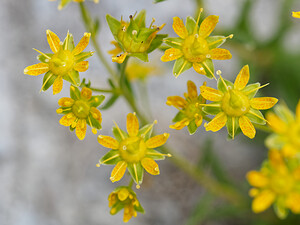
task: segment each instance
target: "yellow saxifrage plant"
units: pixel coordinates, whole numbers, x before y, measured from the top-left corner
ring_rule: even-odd
[[[170,134],[166,133],[151,137],[153,126],[153,124],[146,125],[139,130],[139,123],[135,113],[129,113],[127,116],[127,133],[120,129],[117,124],[113,129],[114,138],[109,136],[99,135],[98,138],[98,142],[103,146],[113,150],[110,151],[99,160],[98,167],[102,164],[116,164],[111,174],[110,180],[113,182],[119,181],[123,176],[127,168],[132,178],[135,182],[138,189],[143,179],[144,168],[149,173],[153,175],[157,175],[160,173],[158,165],[154,160],[161,160],[170,155],[160,153],[154,149],[165,144]]]
[[[273,203],[274,205],[275,212],[279,218],[284,219],[288,214],[288,210],[290,210],[296,214],[300,214],[300,164],[299,160],[287,160],[282,157],[281,153],[277,150],[269,150],[269,159],[264,162],[260,171],[252,171],[248,172],[247,177],[248,182],[254,187],[249,192],[250,196],[254,198],[252,205],[252,209],[255,213],[259,213],[269,208]]]
[[[119,186],[121,187],[117,187],[112,193],[111,192],[108,198],[109,204],[110,209],[111,207],[110,213],[113,215],[117,214],[120,210],[124,208],[124,213],[123,220],[125,223],[129,221],[132,217],[136,217],[137,216],[137,212],[144,213],[144,209],[143,208],[139,202],[134,191],[129,187],[125,186]]]
[[[61,0],[59,5],[58,8],[60,10],[67,6],[72,0]],[[78,2],[78,3],[86,1],[84,0],[73,0],[74,2]],[[99,3],[99,0],[89,0],[92,1],[95,3]],[[51,1],[57,1],[55,0],[48,0]]]
[[[40,63],[29,66],[24,69],[24,74],[35,76],[45,73],[43,80],[43,84],[41,90],[46,91],[49,87],[53,85],[53,95],[61,92],[63,85],[63,79],[69,82],[75,86],[79,86],[80,82],[79,72],[84,72],[88,69],[89,65],[88,61],[83,61],[94,54],[91,52],[82,52],[87,46],[89,42],[90,37],[91,33],[84,33],[83,37],[75,48],[73,37],[68,31],[68,33],[63,43],[62,43],[57,35],[51,31],[47,29],[47,40],[51,49],[54,54],[46,54],[34,49],[41,54],[37,58],[42,62]]]
[[[70,98],[66,97],[61,98],[58,103],[61,107],[57,111],[58,114],[66,114],[60,119],[59,123],[64,126],[69,126],[71,131],[76,130],[76,134],[79,139],[82,140],[84,139],[86,134],[87,124],[92,128],[92,131],[95,135],[101,128],[102,117],[100,112],[97,108],[103,101],[105,97],[102,95],[96,96],[92,96],[92,92],[91,89],[84,87],[82,88],[81,93],[77,87],[71,86],[70,89]]]
[[[224,60],[229,59],[232,57],[230,52],[225,49],[217,48],[225,42],[227,38],[232,38],[233,34],[227,37],[221,36],[210,36],[216,25],[218,23],[219,17],[214,15],[209,16],[203,20],[199,27],[198,25],[201,13],[204,9],[200,9],[200,11],[197,22],[191,17],[187,17],[185,26],[182,20],[178,17],[173,17],[173,28],[175,32],[180,38],[167,38],[163,41],[172,48],[167,49],[161,59],[164,62],[176,60],[173,69],[173,73],[175,77],[178,77],[179,75],[193,66],[195,71],[208,77],[209,78],[215,78],[214,73],[214,66],[212,60]]]
[[[250,77],[248,64],[242,68],[237,77],[234,84],[222,78],[221,73],[218,82],[218,90],[204,85],[200,87],[201,95],[206,99],[213,102],[209,104],[205,104],[202,109],[206,114],[216,115],[211,122],[204,125],[207,131],[211,131],[215,132],[218,131],[226,125],[228,132],[232,139],[234,138],[240,128],[244,135],[252,139],[255,137],[256,131],[252,123],[265,125],[266,121],[260,110],[268,109],[273,107],[277,103],[278,99],[271,97],[264,97],[254,98],[257,90],[267,85],[262,86],[258,83],[247,85]]]
[[[168,96],[166,104],[170,106],[173,106],[179,110],[179,111],[175,117],[174,117],[173,121],[176,124],[170,125],[170,128],[174,129],[179,130],[186,126],[187,126],[188,130],[190,134],[194,134],[199,126],[202,124],[204,112],[202,111],[202,107],[205,102],[206,102],[204,98],[200,95],[198,96],[197,88],[195,84],[191,81],[187,81],[187,93],[183,93],[185,98],[183,98],[179,96]]]
[[[273,148],[280,149],[284,157],[289,157],[300,156],[300,99],[296,108],[296,114],[293,113],[286,105],[282,104],[275,107],[275,113],[271,112],[267,113],[266,117],[270,124],[269,125],[274,133],[269,136],[266,140],[266,144],[268,148]]]

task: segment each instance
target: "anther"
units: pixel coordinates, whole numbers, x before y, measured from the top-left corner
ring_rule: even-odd
[[[206,58],[211,58],[211,56],[212,55],[208,54],[207,53]]]
[[[99,163],[95,165],[97,166],[95,167],[98,167],[99,169],[100,165]]]
[[[125,146],[124,145],[122,149],[124,150],[127,150],[127,147]]]
[[[114,177],[110,177],[110,180],[113,181],[116,179]]]
[[[135,30],[133,30],[132,33],[132,35],[137,35],[137,31]]]
[[[140,189],[140,185],[138,183],[136,186],[137,189]]]
[[[217,70],[216,74],[219,76],[222,74],[221,70]]]
[[[93,127],[92,132],[93,134],[97,134],[97,130],[94,128]]]

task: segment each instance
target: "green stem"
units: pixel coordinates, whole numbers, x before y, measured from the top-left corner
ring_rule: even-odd
[[[91,90],[95,92],[110,93],[117,93],[117,91],[112,89],[102,89],[90,87]]]

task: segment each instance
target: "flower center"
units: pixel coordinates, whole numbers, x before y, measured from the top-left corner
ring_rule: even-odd
[[[279,194],[282,194],[290,192],[294,185],[294,182],[293,177],[289,176],[286,174],[281,174],[279,175],[277,174],[272,177],[271,178],[270,186],[273,191]]]
[[[65,75],[73,68],[74,64],[74,55],[68,50],[59,50],[58,52],[53,55],[49,62],[49,67],[51,72],[53,72],[53,74],[58,75],[64,76]]]
[[[121,141],[119,149],[120,155],[124,160],[125,161],[130,163],[139,162],[145,156],[147,147],[144,141],[141,137],[129,137],[122,141]]]
[[[250,105],[248,97],[240,91],[236,90],[229,90],[229,91],[225,93],[221,103],[222,110],[224,111],[226,115],[234,117],[239,117],[245,114],[249,111],[250,107]]]
[[[190,119],[196,118],[195,117],[196,113],[197,114],[201,115],[202,112],[199,106],[198,107],[198,102],[196,101],[191,101],[193,102],[189,102],[185,110],[185,115]]]
[[[90,107],[88,103],[86,101],[82,100],[77,100],[79,101],[76,101],[72,107],[72,111],[78,119],[79,118],[83,118],[81,119],[87,118],[90,112]]]
[[[200,37],[196,34],[197,35],[191,35],[186,38],[183,45],[182,49],[184,56],[188,61],[193,62],[201,62],[210,57],[208,54],[209,52],[209,47],[207,42],[204,38]]]
[[[290,128],[288,130],[288,135],[287,135],[291,143],[296,146],[296,147],[300,149],[300,123],[294,122],[296,123],[291,124]]]

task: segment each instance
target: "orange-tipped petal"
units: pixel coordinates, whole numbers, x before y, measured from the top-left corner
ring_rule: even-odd
[[[234,83],[234,88],[240,90],[241,90],[246,86],[248,82],[250,77],[249,66],[247,65],[245,65],[241,70],[236,78],[235,82]]]
[[[87,126],[86,121],[85,119],[79,119],[76,126],[76,137],[77,135],[78,139],[83,140],[85,138]]]
[[[72,98],[66,97],[62,97],[64,98],[59,99],[58,104],[63,107],[70,107],[74,104],[74,100]]]
[[[229,50],[220,48],[215,48],[211,50],[210,49],[209,54],[211,59],[216,60],[224,60],[231,59],[232,57],[232,56]]]
[[[123,63],[128,54],[126,51],[125,53],[124,53],[119,56],[113,56],[112,58],[112,62],[116,62],[120,64]]]
[[[296,18],[300,18],[300,11],[298,12],[292,12],[292,16]]]
[[[275,199],[275,195],[272,191],[268,190],[264,190],[255,197],[252,203],[252,209],[254,213],[259,213],[265,210],[270,207],[272,203],[273,203]]]
[[[170,48],[166,50],[164,54],[161,58],[161,61],[166,62],[178,59],[179,58],[183,55],[182,51],[179,49],[174,48]]]
[[[267,121],[269,122],[269,126],[277,133],[282,134],[280,133],[285,133],[287,131],[288,127],[287,125],[282,119],[272,112],[268,112],[266,116]]]
[[[90,88],[84,87],[83,87],[81,91],[81,97],[87,100],[91,99],[92,95],[92,90]]]
[[[164,145],[169,137],[169,134],[168,133],[164,133],[164,134],[157,135],[153,137],[148,140],[147,140],[146,144],[147,148],[156,148],[161,146]]]
[[[187,83],[188,96],[190,99],[194,99],[198,97],[197,88],[194,82],[193,82],[189,80]]]
[[[253,125],[248,117],[244,116],[243,116],[239,118],[239,125],[244,135],[250,138],[251,139],[253,139],[255,137],[256,131]]]
[[[213,102],[221,101],[223,97],[223,93],[220,91],[210,87],[208,87],[204,85],[203,84],[200,88],[201,94],[204,98],[210,101],[215,101]]]
[[[255,98],[251,99],[250,104],[252,108],[260,110],[269,109],[273,107],[278,101],[278,99],[271,97],[258,97],[260,98]]]
[[[113,183],[119,181],[124,175],[127,167],[127,163],[125,161],[122,161],[118,162],[112,171],[110,179]]]
[[[59,123],[64,126],[70,126],[76,119],[75,115],[73,113],[69,113],[65,115],[60,119]]]
[[[172,106],[172,105],[177,108],[183,108],[185,107],[187,103],[185,99],[179,96],[169,96],[167,99],[167,100],[166,104],[170,106]]]
[[[211,131],[216,132],[223,128],[225,125],[227,121],[227,115],[223,112],[221,112],[215,116],[209,123],[204,125],[204,126],[206,129],[206,131]]]
[[[63,87],[63,80],[61,76],[58,76],[55,80],[53,84],[53,95],[60,93]]]
[[[201,64],[197,63],[193,63],[193,67],[196,72],[203,75],[206,75],[205,69],[204,68]]]
[[[211,15],[204,19],[200,26],[199,30],[199,34],[200,36],[205,38],[209,36],[214,29],[217,24],[219,20],[219,17],[214,15]]]
[[[174,17],[173,20],[173,24],[172,26],[176,34],[183,39],[184,39],[188,36],[188,32],[185,26],[184,25],[183,20],[178,17]]]
[[[247,176],[247,181],[248,179],[249,184],[255,187],[259,187],[261,188],[267,186],[269,184],[269,180],[268,179],[265,175],[260,172],[256,171],[251,171],[249,172],[248,172],[246,176]]]
[[[119,147],[119,142],[115,139],[109,136],[99,135],[98,138],[98,143],[107,148],[114,149],[118,149]]]
[[[77,55],[81,53],[87,46],[89,43],[90,38],[91,34],[92,33],[84,33],[84,35],[82,39],[81,39],[77,45],[73,50],[73,52],[72,50],[73,55]]]
[[[97,120],[101,123],[102,121],[102,117],[101,113],[97,108],[93,107],[91,107],[90,112],[93,118]]]
[[[29,66],[24,69],[24,74],[35,76],[45,73],[49,71],[49,65],[45,63],[40,63],[36,64]]]
[[[60,40],[56,34],[49,30],[46,31],[47,36],[47,40],[50,47],[53,52],[56,53],[59,51],[60,45]]]
[[[74,69],[79,72],[84,72],[88,69],[89,65],[89,62],[87,61],[83,61],[81,62],[80,62],[76,64],[75,63]]]
[[[129,136],[133,137],[137,136],[139,129],[139,123],[137,118],[135,114],[136,113],[129,113],[127,116],[127,131],[129,135]]]
[[[160,173],[158,164],[152,159],[150,158],[143,158],[141,161],[141,163],[143,167],[146,171],[152,175],[159,175]]]

